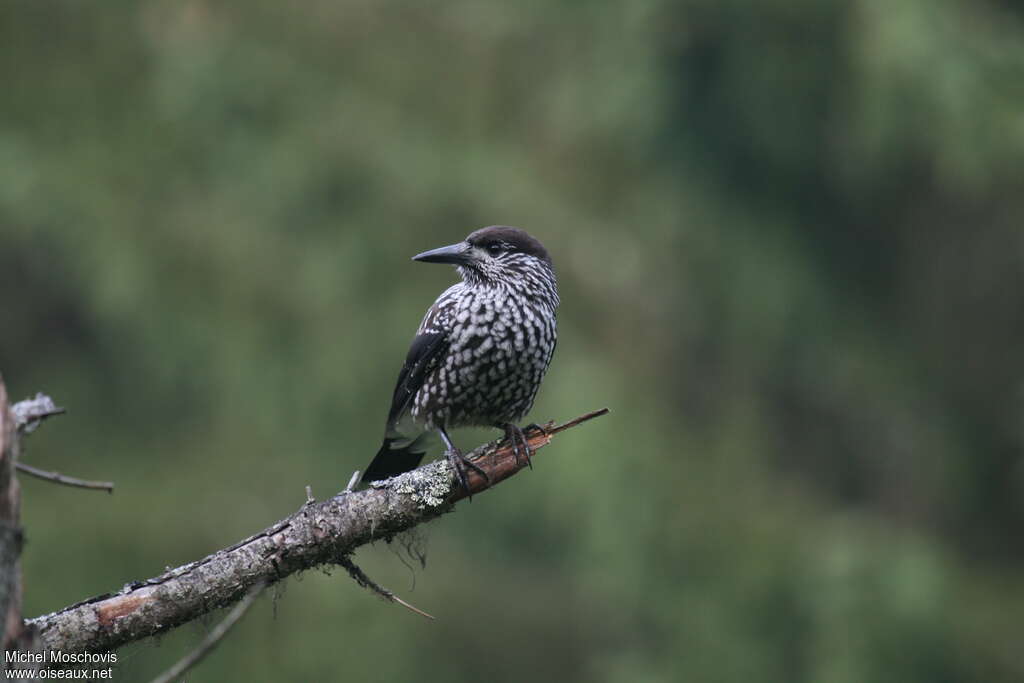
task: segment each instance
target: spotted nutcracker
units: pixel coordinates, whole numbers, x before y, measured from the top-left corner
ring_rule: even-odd
[[[383,444],[361,479],[366,482],[393,476],[417,467],[435,429],[444,441],[446,454],[462,486],[467,489],[467,467],[487,476],[463,456],[450,440],[447,429],[466,426],[492,426],[504,429],[517,457],[530,458],[529,445],[518,423],[529,411],[556,347],[556,308],[560,302],[551,258],[541,243],[521,229],[505,226],[493,226],[474,231],[462,242],[422,253],[412,258],[417,261],[454,264],[462,279],[439,296],[423,318],[398,378],[388,416]]]

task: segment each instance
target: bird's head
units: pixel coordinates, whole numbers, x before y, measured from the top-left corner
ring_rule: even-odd
[[[539,241],[521,229],[507,226],[490,226],[472,232],[462,242],[424,252],[413,257],[415,261],[455,264],[463,278],[468,284],[490,284],[503,283],[514,285],[521,283],[528,287],[539,283],[530,281],[540,280],[554,282],[553,266],[549,254]]]

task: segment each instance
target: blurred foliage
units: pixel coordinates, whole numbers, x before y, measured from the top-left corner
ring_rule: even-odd
[[[24,481],[26,614],[38,614],[202,556],[259,529],[300,506],[307,482],[321,498],[338,490],[375,452],[393,379],[419,316],[455,274],[407,259],[491,222],[523,225],[553,252],[563,294],[559,348],[532,419],[565,418],[608,404],[614,414],[561,439],[527,473],[427,528],[428,568],[412,574],[386,545],[360,551],[357,559],[374,578],[440,618],[430,624],[368,596],[343,575],[308,574],[263,600],[189,680],[622,681],[1019,681],[1024,675],[1018,627],[1024,618],[1024,353],[1024,230],[1024,17],[1017,4],[990,0],[485,2],[113,2],[13,1],[0,7],[3,97],[0,119],[0,366],[12,396],[46,390],[70,409],[27,443],[33,465],[118,482],[113,498]],[[143,680],[195,645],[219,616],[124,652],[119,680]]]

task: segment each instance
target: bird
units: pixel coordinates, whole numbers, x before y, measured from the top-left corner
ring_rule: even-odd
[[[531,449],[518,422],[529,412],[554,353],[557,339],[556,311],[560,301],[552,259],[542,243],[520,228],[498,225],[478,229],[458,243],[426,251],[413,257],[414,261],[454,265],[462,280],[443,291],[426,313],[415,334],[396,383],[380,449],[361,477],[364,483],[388,478],[416,468],[438,433],[445,444],[445,454],[461,486],[469,492],[467,473],[471,468],[490,483],[486,473],[464,457],[449,438],[448,429],[481,425],[503,429],[519,464],[522,456],[530,463]]]

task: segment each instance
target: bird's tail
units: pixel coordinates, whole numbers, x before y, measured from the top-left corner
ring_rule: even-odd
[[[414,439],[402,438],[385,438],[380,449],[363,474],[361,479],[363,483],[389,478],[416,468],[422,459],[428,447],[427,438],[429,434],[425,433]]]

